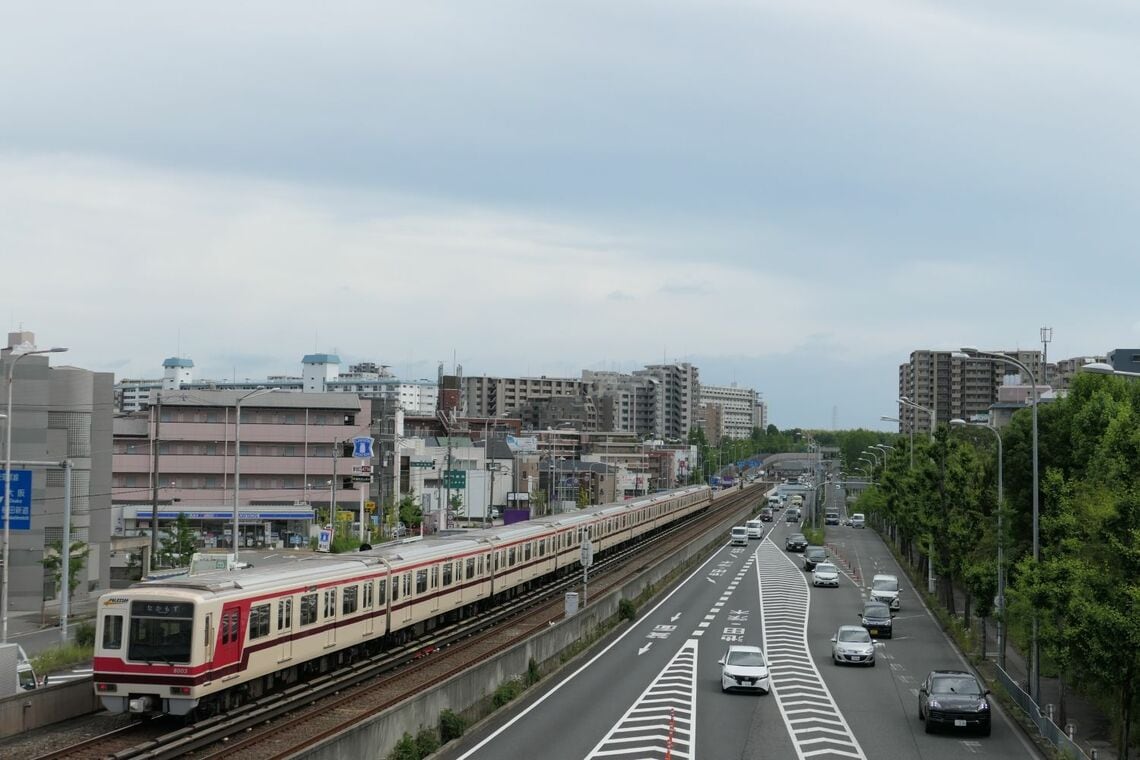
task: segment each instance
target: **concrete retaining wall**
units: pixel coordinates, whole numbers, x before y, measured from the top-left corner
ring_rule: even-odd
[[[490,659],[470,671],[423,692],[416,697],[360,723],[343,733],[297,755],[308,760],[338,760],[349,757],[371,760],[386,757],[406,731],[414,737],[422,728],[435,728],[445,708],[460,715],[478,707],[502,684],[527,672],[529,660],[533,658],[545,672],[552,669],[563,652],[594,635],[598,626],[617,615],[620,599],[636,599],[646,588],[661,581],[677,568],[688,563],[695,565],[705,558],[713,547],[724,543],[723,531],[713,531],[698,541],[689,544],[672,556],[647,569],[642,575],[619,590],[593,600],[589,608],[535,636],[512,649]]]
[[[101,708],[90,677],[21,693],[15,696],[0,700],[0,737],[6,737],[63,720],[90,713]]]

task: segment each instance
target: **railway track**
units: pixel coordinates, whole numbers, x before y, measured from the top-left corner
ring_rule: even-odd
[[[335,734],[371,715],[401,702],[427,685],[438,683],[518,643],[563,617],[563,591],[579,586],[580,577],[563,577],[480,617],[432,631],[430,637],[295,686],[219,716],[156,736],[153,725],[138,723],[34,759],[67,757],[163,760],[167,758],[286,758]],[[591,596],[600,596],[623,585],[646,568],[645,559],[665,556],[697,535],[732,523],[744,508],[753,505],[758,488],[723,496],[701,515],[598,563],[591,571]]]

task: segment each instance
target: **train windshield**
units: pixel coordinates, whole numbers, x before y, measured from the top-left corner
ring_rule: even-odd
[[[175,664],[190,662],[193,621],[193,604],[177,602],[145,601],[136,601],[131,603],[130,630],[128,660]]]

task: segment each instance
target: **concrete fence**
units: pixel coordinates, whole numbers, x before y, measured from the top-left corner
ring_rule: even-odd
[[[94,692],[91,679],[85,678],[24,692],[0,700],[0,738],[6,737],[95,711],[101,707]]]

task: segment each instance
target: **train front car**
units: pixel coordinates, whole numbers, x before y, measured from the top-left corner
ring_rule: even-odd
[[[113,712],[187,714],[198,704],[197,684],[205,675],[209,632],[205,628],[200,596],[188,590],[158,587],[153,589],[137,588],[104,595],[99,601],[93,667],[93,679],[96,692],[106,710]]]

